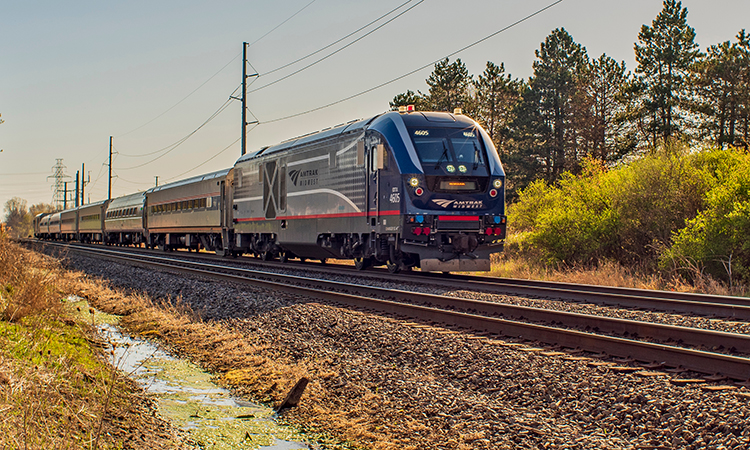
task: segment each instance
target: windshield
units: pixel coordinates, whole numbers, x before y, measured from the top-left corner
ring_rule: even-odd
[[[442,174],[451,175],[473,175],[486,176],[487,172],[485,151],[477,132],[474,128],[459,129],[441,128],[414,128],[409,130],[414,145],[425,172],[434,175]]]

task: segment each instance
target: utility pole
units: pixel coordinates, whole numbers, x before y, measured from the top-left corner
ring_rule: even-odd
[[[67,199],[68,195],[67,182],[66,180],[64,183],[64,192],[63,209],[66,210],[67,210]]]
[[[155,176],[155,187],[158,187],[159,185],[159,176]]]
[[[89,183],[88,182],[84,180],[85,174],[85,163],[82,163],[81,176],[81,205],[82,207],[85,202],[85,194],[84,196],[85,190],[85,185]]]
[[[247,73],[247,51],[248,43],[243,41],[243,54],[242,77],[241,90],[242,88],[242,94],[240,98],[235,97],[231,97],[232,99],[241,100],[242,108],[241,118],[242,122],[241,131],[241,155],[246,155],[246,127],[250,124],[258,124],[257,120],[251,122],[247,122],[247,101],[246,96],[247,82],[247,78],[252,77],[258,77],[257,73],[249,75]]]
[[[111,200],[111,191],[112,169],[112,136],[110,136],[109,155],[109,167],[108,188],[108,200]]]
[[[79,207],[79,199],[80,201],[79,194],[79,181],[80,173],[81,172],[77,171],[75,181],[76,179],[75,203],[75,207]]]
[[[246,155],[246,131],[247,121],[246,117],[247,111],[246,88],[247,84],[247,51],[248,43],[243,41],[243,55],[242,78],[242,98],[241,102],[242,112],[241,116],[242,124],[241,149],[241,155]]]

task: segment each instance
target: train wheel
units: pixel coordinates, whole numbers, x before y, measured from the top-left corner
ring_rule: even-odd
[[[274,259],[273,252],[269,251],[266,251],[261,254],[263,262],[264,261],[270,261]]]
[[[286,263],[289,261],[290,257],[289,252],[285,251],[282,250],[279,254],[279,258],[280,262],[285,263]]]
[[[354,265],[357,270],[364,270],[370,267],[371,266],[371,262],[370,258],[362,257],[356,257],[358,258],[354,258]]]
[[[227,256],[227,252],[222,246],[215,248],[215,254],[218,256],[223,257]]]
[[[393,263],[389,261],[386,265],[388,272],[394,274],[398,273],[401,269],[401,265],[397,263]]]

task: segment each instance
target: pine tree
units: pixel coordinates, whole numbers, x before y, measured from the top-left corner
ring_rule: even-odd
[[[586,67],[580,78],[577,104],[580,110],[575,115],[576,128],[580,130],[584,141],[580,145],[586,147],[586,154],[604,163],[610,163],[618,160],[623,156],[633,150],[635,143],[632,127],[624,120],[625,106],[622,100],[623,91],[629,79],[624,62],[619,63],[604,53],[598,59],[594,59]]]
[[[709,139],[720,146],[730,145],[739,147],[748,148],[750,141],[748,126],[750,121],[750,37],[743,28],[737,35],[737,42],[732,43],[728,41],[709,47],[705,58],[695,65],[695,78],[694,82],[698,99],[696,110],[702,115],[701,136]]]
[[[533,64],[534,74],[529,83],[515,112],[514,127],[518,143],[517,154],[512,159],[523,170],[528,172],[519,174],[516,187],[521,188],[536,178],[541,177],[551,182],[557,179],[566,168],[575,171],[580,163],[580,131],[575,128],[577,106],[575,96],[583,73],[588,63],[588,57],[585,48],[574,41],[571,35],[562,27],[552,31],[536,52],[537,59]]]
[[[674,0],[664,0],[662,10],[652,22],[651,26],[643,25],[638,36],[640,44],[635,44],[636,60],[638,64],[636,71],[639,77],[639,82],[632,85],[631,94],[638,93],[642,96],[642,100],[631,113],[632,120],[640,120],[643,125],[644,137],[652,147],[661,142],[666,142],[678,135],[689,131],[688,117],[690,90],[688,77],[691,65],[701,56],[695,41],[695,30],[687,24],[687,8],[682,7],[681,2]]]
[[[399,106],[403,106],[414,105],[417,110],[425,110],[427,105],[424,95],[420,92],[415,93],[408,89],[406,93],[398,94],[389,103],[391,110],[397,110]]]
[[[474,113],[475,119],[481,123],[495,144],[501,157],[504,153],[505,143],[509,134],[509,125],[512,120],[512,112],[520,97],[521,87],[524,83],[517,79],[511,79],[510,75],[505,73],[504,64],[496,65],[488,60],[485,70],[474,83],[475,93],[475,108]]]
[[[439,111],[444,111],[453,112],[455,108],[462,108],[465,112],[469,113],[472,105],[469,87],[471,86],[472,78],[463,62],[459,58],[454,63],[450,63],[448,57],[436,64],[433,71],[426,81],[429,88],[429,93],[427,97],[427,102],[432,110]]]

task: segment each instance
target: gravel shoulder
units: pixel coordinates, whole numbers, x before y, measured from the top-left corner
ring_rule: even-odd
[[[232,333],[232,348],[250,349],[241,356],[227,351],[227,341],[208,343],[191,340],[187,331],[170,335],[153,323],[148,326],[180,351],[190,354],[239,392],[255,400],[277,402],[295,379],[304,376],[312,380],[299,406],[284,413],[284,420],[326,431],[339,438],[369,448],[458,449],[539,448],[591,449],[670,448],[748,448],[750,444],[750,395],[746,388],[711,385],[676,385],[667,373],[629,373],[599,361],[532,349],[509,341],[436,327],[259,289],[177,275],[91,259],[70,253],[69,266],[108,281],[111,286],[163,300],[164,309],[179,303],[197,315],[185,326]],[[130,321],[134,329],[148,329],[133,316]]]

